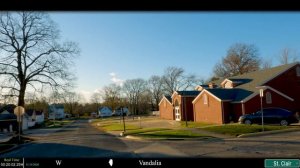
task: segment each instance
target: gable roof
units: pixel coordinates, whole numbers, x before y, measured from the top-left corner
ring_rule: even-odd
[[[32,116],[33,115],[33,111],[35,111],[35,114],[38,115],[42,115],[43,113],[43,111],[41,111],[30,109],[26,109],[25,111],[28,116]]]
[[[172,99],[170,95],[166,95],[165,97],[171,104],[172,100]]]
[[[196,96],[201,92],[199,91],[176,91],[179,95],[184,96]]]
[[[161,100],[158,105],[160,105],[163,100],[165,99],[169,102],[168,103],[172,105],[172,99],[170,95],[163,95],[162,99]]]
[[[8,112],[13,114],[14,112],[14,108],[17,107],[16,105],[12,104],[8,104],[6,105],[5,105],[0,108],[0,112],[7,111],[8,111]]]
[[[105,106],[101,107],[100,106],[99,111],[100,111],[104,109],[107,109],[111,111],[113,110],[109,107]]]
[[[225,79],[221,79],[213,81],[212,82],[220,86],[220,85],[224,80],[228,80],[240,83],[240,84],[233,88],[228,90],[237,90],[235,92],[237,92],[233,101],[242,101],[248,97],[252,95],[255,95],[259,93],[259,89],[255,88],[258,86],[262,86],[263,85],[272,79],[276,77],[285,72],[296,65],[300,64],[298,63],[290,63],[292,64],[288,64],[275,67],[263,70],[256,71],[248,73],[241,75],[230,77]],[[218,95],[222,97],[221,93],[218,93],[219,92],[223,92],[221,91],[215,90],[217,91],[212,91],[210,92],[215,92],[215,94],[220,94]],[[226,94],[224,93],[222,93],[222,94]],[[240,89],[238,90],[235,89]]]

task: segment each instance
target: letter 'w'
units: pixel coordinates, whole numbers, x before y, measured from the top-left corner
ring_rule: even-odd
[[[63,160],[56,160],[56,163],[59,167],[61,165],[62,161]]]

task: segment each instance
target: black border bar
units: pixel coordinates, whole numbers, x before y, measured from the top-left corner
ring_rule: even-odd
[[[24,158],[24,167],[27,168],[73,168],[77,167],[84,168],[94,167],[105,168],[133,168],[137,167],[141,168],[144,167],[167,168],[179,167],[184,168],[201,168],[203,167],[208,168],[212,167],[213,168],[241,168],[239,167],[245,168],[249,167],[254,168],[264,168],[264,159],[244,158],[198,158],[136,158],[132,159],[127,158]],[[22,167],[23,158],[17,158],[20,162],[18,165],[17,162],[9,161],[3,161],[12,158],[0,158],[0,164],[5,165],[0,167],[7,167],[11,168],[14,167],[18,168]],[[110,159],[112,159],[114,165],[110,166],[109,162]]]

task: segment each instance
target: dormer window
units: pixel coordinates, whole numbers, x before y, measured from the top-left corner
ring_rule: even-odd
[[[300,77],[300,69],[299,65],[296,69],[297,78],[298,77]]]

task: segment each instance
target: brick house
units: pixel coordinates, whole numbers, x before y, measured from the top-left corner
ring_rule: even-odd
[[[267,69],[236,76],[211,82],[209,85],[200,85],[195,88],[201,93],[193,100],[194,117],[195,121],[215,123],[220,124],[238,120],[239,116],[257,111],[260,109],[260,104],[259,87],[262,87],[264,91],[263,103],[263,107],[278,107],[287,109],[293,111],[300,111],[300,63],[292,63]]]
[[[167,98],[166,96],[163,97],[159,105],[160,113],[161,118],[170,119],[178,121],[185,121],[187,118],[187,121],[194,121],[193,105],[192,102],[195,98],[200,92],[198,91],[174,91],[174,92],[171,97]],[[167,108],[166,109],[163,102],[166,102],[166,106]]]
[[[160,118],[164,119],[173,120],[174,120],[174,116],[173,109],[172,100],[171,96],[163,96],[163,98],[161,100],[159,104]]]

